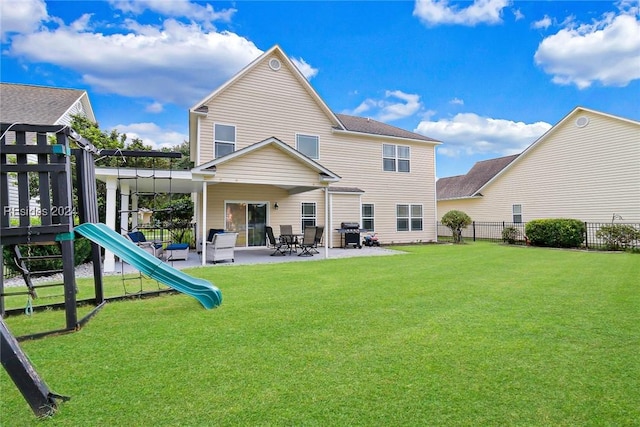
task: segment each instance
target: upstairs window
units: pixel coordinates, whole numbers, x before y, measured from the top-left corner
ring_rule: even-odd
[[[410,147],[406,146],[391,144],[383,144],[383,171],[410,173]]]
[[[519,204],[514,204],[513,206],[512,204],[513,222],[516,223],[522,223],[522,206]]]
[[[310,135],[296,134],[296,149],[303,154],[310,158],[315,159],[319,159],[319,137]]]
[[[236,135],[236,127],[232,125],[219,124],[215,123],[214,126],[214,133],[215,155],[215,159],[231,153],[235,151]]]
[[[362,219],[361,223],[363,229],[370,232],[374,231],[374,204],[362,204]]]

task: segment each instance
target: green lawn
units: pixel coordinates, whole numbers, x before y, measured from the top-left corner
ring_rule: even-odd
[[[72,426],[338,425],[527,426],[640,425],[640,256],[636,254],[569,251],[477,243],[458,246],[436,245],[406,247],[407,255],[329,260],[313,262],[193,269],[192,274],[212,280],[221,288],[225,300],[220,308],[206,312],[195,299],[182,295],[168,295],[152,299],[109,303],[81,332],[22,343],[23,348],[53,392],[72,396],[46,424]],[[0,424],[4,426],[39,425],[5,372],[1,372]],[[13,332],[25,331],[34,323],[59,321],[63,313],[46,311],[29,318],[11,317],[6,320]]]

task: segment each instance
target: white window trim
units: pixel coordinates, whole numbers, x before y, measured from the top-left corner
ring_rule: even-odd
[[[390,144],[384,143],[382,147],[382,168],[383,172],[396,173],[411,173],[411,146],[406,145],[394,144]],[[392,159],[394,162],[394,171],[385,170],[384,165],[384,159]],[[407,160],[409,165],[409,171],[399,171],[399,160]],[[409,152],[408,158],[400,158],[398,154],[398,148],[400,147],[407,148]],[[391,157],[385,156],[384,150],[384,146],[394,146],[394,154],[393,158]]]
[[[304,231],[304,227],[303,222],[305,220],[313,219],[315,225],[317,226],[318,222],[317,217],[318,219],[318,206],[317,202],[301,202],[300,207],[300,219],[301,231]],[[314,215],[313,217],[303,216],[303,205],[305,205],[306,204],[312,204],[314,207]]]
[[[375,203],[361,203],[360,212],[361,210],[361,220],[360,224],[362,225],[362,228],[366,228],[364,226],[364,220],[365,218],[370,219],[373,221],[373,225],[374,225],[373,229],[367,231],[372,232],[376,231],[375,230]],[[370,205],[372,206],[373,216],[369,217],[365,217],[363,214],[363,207],[366,205]]]
[[[523,204],[513,204],[512,207],[512,222],[515,223],[521,223],[523,222],[522,205]],[[520,221],[516,221],[515,219],[516,215],[520,216]],[[516,207],[519,207],[519,212],[516,213]]]
[[[396,203],[395,212],[396,228],[396,232],[411,232],[424,231],[424,205],[420,203]],[[422,214],[419,218],[422,220],[422,228],[418,230],[414,230],[412,226],[412,220],[419,217],[412,216],[412,207],[420,205]],[[402,218],[403,220],[404,218],[408,219],[408,230],[398,230],[397,221]],[[398,217],[398,206],[408,206],[408,217]]]
[[[308,133],[297,132],[295,135],[296,150],[298,151],[306,156],[306,155],[300,151],[299,146],[298,137],[300,136],[316,138],[317,140],[317,157],[315,157],[307,156],[308,157],[314,160],[319,160],[320,158],[320,137],[321,136]]]
[[[218,122],[213,122],[213,138],[214,142],[213,147],[213,157],[217,159],[216,152],[216,145],[218,142],[222,144],[233,144],[233,151],[236,152],[237,142],[237,126],[234,124]],[[216,125],[219,125],[233,127],[234,131],[234,142],[229,141],[219,140],[216,139]]]

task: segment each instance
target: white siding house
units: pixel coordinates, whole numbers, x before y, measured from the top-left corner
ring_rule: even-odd
[[[39,86],[8,83],[0,83],[0,123],[10,123],[48,125],[70,125],[72,115],[82,115],[94,122],[96,121],[87,92],[83,90]],[[16,181],[14,176],[9,176],[9,206],[18,207],[18,190]],[[31,139],[27,143],[35,142],[35,134]],[[30,157],[29,161],[36,161],[35,155]]]
[[[581,107],[577,107],[519,155],[479,162],[465,175],[440,179],[437,183],[439,218],[451,209],[464,210],[474,221],[488,221],[525,222],[540,218],[574,218],[589,222],[610,222],[614,216],[625,221],[640,222],[640,122],[619,117]]]
[[[199,235],[205,236],[209,227],[239,231],[238,246],[261,246],[266,245],[264,227],[270,225],[277,231],[280,224],[291,224],[295,233],[301,233],[305,224],[325,225],[325,238],[329,247],[340,246],[340,236],[335,230],[344,222],[363,222],[363,217],[384,244],[436,241],[435,170],[435,149],[439,141],[370,119],[333,113],[279,46],[274,46],[242,70],[230,80],[195,104],[189,111],[191,154],[196,166],[192,171],[194,180],[203,182],[197,203]]]

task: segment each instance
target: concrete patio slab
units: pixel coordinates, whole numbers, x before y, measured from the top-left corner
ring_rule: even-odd
[[[219,267],[239,265],[314,261],[325,260],[324,249],[319,249],[319,253],[312,256],[298,256],[295,252],[290,255],[274,256],[270,256],[274,251],[273,249],[261,247],[262,248],[244,248],[235,250],[235,262],[228,261],[214,264],[207,262],[206,267]],[[328,252],[328,259],[353,257],[384,256],[404,254],[405,252],[382,247],[362,247],[361,249],[353,248],[331,248]],[[201,255],[191,250],[187,260],[168,261],[169,264],[178,269],[197,267],[202,267],[202,260]],[[137,271],[132,267],[125,263],[123,268],[122,264],[118,261],[116,265],[115,273],[129,273]]]

